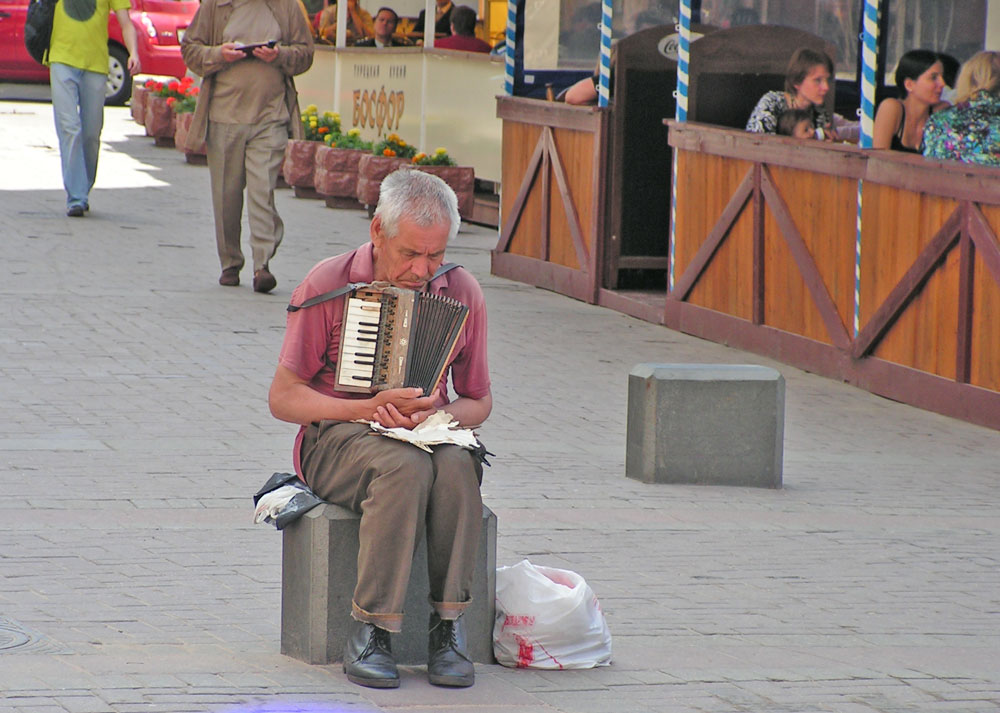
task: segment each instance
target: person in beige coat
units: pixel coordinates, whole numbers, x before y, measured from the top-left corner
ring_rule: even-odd
[[[283,238],[283,223],[276,210],[273,196],[288,137],[303,137],[296,89],[292,77],[308,70],[313,60],[313,38],[296,0],[203,0],[182,41],[182,55],[189,69],[203,79],[187,146],[194,147],[205,141],[210,171],[217,246],[222,269],[219,284],[238,287],[244,258],[241,248],[241,222],[245,188],[247,201],[253,266],[253,290],[266,293],[277,285],[268,265]]]

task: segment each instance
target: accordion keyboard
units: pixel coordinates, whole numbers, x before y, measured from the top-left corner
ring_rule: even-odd
[[[340,359],[340,375],[339,380],[341,384],[368,387],[372,387],[379,328],[379,321],[382,306],[380,302],[351,298],[348,302],[344,324],[343,349]]]

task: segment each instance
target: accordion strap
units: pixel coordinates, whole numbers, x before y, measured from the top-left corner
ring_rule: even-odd
[[[289,304],[286,309],[289,312],[295,312],[301,309],[307,308],[342,296],[367,283],[349,283],[349,284],[328,292],[317,295],[305,301],[299,305]],[[458,263],[444,263],[436,271],[429,282],[432,282],[439,277],[455,268],[460,267]]]

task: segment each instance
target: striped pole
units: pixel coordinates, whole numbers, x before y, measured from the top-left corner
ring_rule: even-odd
[[[687,121],[689,73],[689,58],[691,35],[691,21],[692,15],[691,0],[681,0],[678,51],[677,88],[674,93],[676,104],[676,121]],[[674,286],[675,272],[676,216],[678,169],[677,151],[672,154],[671,203],[671,220],[668,265],[668,291],[672,291]]]
[[[687,121],[689,81],[689,67],[691,32],[691,21],[692,15],[691,0],[682,0],[680,6],[680,17],[678,51],[677,88],[675,95],[677,100],[676,107],[676,120],[681,121]]]
[[[862,59],[861,108],[861,135],[860,144],[862,148],[871,148],[873,139],[873,126],[875,110],[875,80],[878,40],[878,21],[880,0],[865,0],[862,41],[863,40]]]
[[[517,0],[508,0],[507,5],[507,16],[505,46],[505,59],[504,90],[507,95],[513,95],[514,87],[515,63],[516,26],[517,6]]]
[[[861,104],[860,121],[861,126],[860,139],[860,148],[871,149],[873,142],[873,128],[875,108],[875,74],[877,62],[880,0],[866,0],[863,11]],[[862,211],[863,181],[858,180],[857,205],[854,307],[853,332],[856,337],[860,329],[860,286],[862,235]]]
[[[609,103],[610,93],[611,63],[611,43],[613,8],[612,0],[602,0],[602,12],[600,28],[600,49],[598,95],[598,107],[607,107]]]

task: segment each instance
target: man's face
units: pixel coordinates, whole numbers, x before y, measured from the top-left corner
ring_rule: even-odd
[[[371,223],[370,232],[374,248],[374,281],[386,281],[395,286],[422,291],[444,259],[450,228],[447,222],[422,228],[405,217],[399,221],[397,234],[390,239],[382,230],[380,218],[376,216]]]
[[[374,19],[375,35],[382,43],[386,43],[396,30],[397,20],[393,14],[383,9]]]

